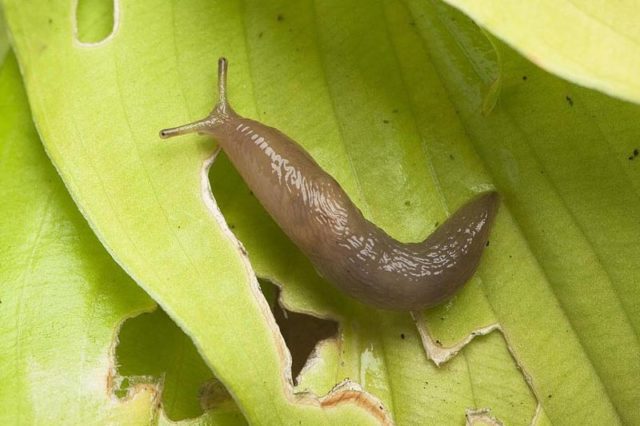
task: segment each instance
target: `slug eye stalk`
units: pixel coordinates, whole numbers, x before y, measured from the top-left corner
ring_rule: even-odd
[[[234,114],[228,104],[226,96],[227,88],[227,77],[228,61],[222,56],[218,61],[218,101],[214,108],[208,116],[200,120],[173,128],[162,129],[159,134],[161,138],[166,139],[191,133],[196,133],[203,134],[210,133],[215,127],[223,122],[230,114]]]

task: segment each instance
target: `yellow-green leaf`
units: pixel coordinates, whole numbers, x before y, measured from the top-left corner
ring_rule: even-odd
[[[444,0],[466,13],[478,23],[507,42],[540,67],[581,85],[600,90],[611,95],[638,103],[640,99],[640,15],[637,3],[630,1],[549,0],[535,1],[493,0],[486,1],[464,0]]]
[[[126,399],[118,400],[113,393],[116,370],[114,354],[114,337],[123,319],[154,307],[153,301],[132,282],[103,249],[76,208],[45,154],[32,122],[15,58],[11,53],[0,69],[0,195],[2,202],[0,221],[0,383],[0,424],[146,424],[154,418],[156,409],[154,388],[137,387]]]
[[[318,400],[295,397],[287,376],[287,354],[252,272],[283,286],[282,301],[291,309],[340,320],[340,337],[322,344],[300,377],[298,389],[323,394],[346,377],[361,384],[398,424],[457,424],[490,408],[490,415],[509,424],[637,422],[640,315],[638,221],[640,207],[637,147],[639,108],[571,85],[538,69],[501,43],[493,46],[470,20],[437,2],[414,1],[216,2],[140,2],[119,5],[114,35],[98,45],[82,45],[73,40],[69,0],[46,7],[4,0],[37,124],[53,160],[80,207],[111,254],[193,339],[213,371],[226,385],[251,423],[341,422],[377,419],[344,404],[341,412],[317,409]],[[215,60],[222,54],[231,59],[230,98],[238,112],[281,129],[300,142],[344,187],[367,216],[400,240],[419,240],[474,193],[495,186],[504,197],[501,212],[478,274],[452,302],[419,316],[417,330],[408,314],[390,314],[361,306],[323,281],[262,210],[222,155],[215,162],[210,181],[216,200],[211,200],[203,162],[211,157],[216,143],[196,136],[168,142],[157,140],[157,129],[204,116],[215,99]],[[244,243],[251,261],[250,269],[229,230]],[[424,356],[426,347],[434,358],[450,360],[438,368]],[[493,334],[464,343],[493,329]]]

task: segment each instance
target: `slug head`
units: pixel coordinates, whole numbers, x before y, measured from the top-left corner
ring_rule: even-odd
[[[191,133],[207,134],[214,135],[215,129],[236,114],[229,105],[226,98],[227,74],[228,61],[222,56],[218,61],[218,79],[219,99],[209,116],[197,121],[177,127],[164,129],[160,131],[160,137],[164,139],[180,135]]]

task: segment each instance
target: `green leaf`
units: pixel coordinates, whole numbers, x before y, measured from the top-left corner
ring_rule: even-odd
[[[11,53],[0,70],[0,197],[3,201],[0,219],[0,359],[0,424],[98,424],[149,423],[155,411],[155,392],[149,388],[138,388],[122,401],[114,400],[113,393],[115,369],[113,353],[115,333],[123,319],[154,307],[153,301],[133,283],[105,252],[79,213],[45,154],[33,125],[15,59]]]
[[[450,4],[457,7],[483,26],[511,45],[539,66],[579,84],[631,101],[640,102],[640,28],[637,23],[640,18],[637,6],[634,2],[610,2],[602,3],[585,0],[560,1],[548,0],[532,2],[523,1],[493,0],[480,2],[472,0],[444,0]]]
[[[427,1],[269,2],[142,2],[121,4],[114,36],[91,47],[73,42],[71,7],[63,0],[47,7],[4,0],[37,124],[51,157],[85,216],[113,256],[192,338],[218,378],[228,387],[251,423],[315,422],[366,419],[347,403],[337,410],[320,410],[292,396],[286,352],[252,272],[283,286],[282,301],[290,309],[340,320],[340,337],[322,344],[303,372],[297,389],[323,394],[348,376],[380,399],[397,424],[461,423],[468,409],[491,408],[491,416],[510,424],[565,422],[569,424],[637,422],[640,311],[638,250],[640,161],[634,158],[639,108],[577,87],[546,74],[503,45],[493,46],[469,20],[439,3]],[[262,210],[222,155],[216,160],[211,177],[215,197],[230,227],[248,249],[252,270],[211,202],[202,164],[215,151],[215,143],[195,136],[165,143],[157,140],[157,129],[203,116],[214,103],[215,61],[222,54],[231,59],[230,98],[238,112],[279,128],[302,143],[324,168],[334,175],[369,218],[399,239],[418,241],[474,193],[495,186],[503,196],[502,209],[478,274],[451,303],[418,316],[418,331],[407,314],[384,313],[357,304],[323,281]],[[423,345],[434,359],[452,358],[440,367],[425,359]],[[499,329],[464,346],[470,337]]]
[[[0,125],[0,190],[4,200],[1,220],[0,257],[6,260],[1,264],[0,321],[1,336],[0,361],[5,368],[0,387],[0,406],[7,407],[0,415],[3,424],[24,423],[69,423],[72,417],[76,423],[129,421],[142,424],[150,423],[158,414],[179,418],[195,417],[203,413],[197,404],[199,387],[211,380],[211,374],[191,342],[160,310],[125,321],[116,348],[114,338],[125,318],[152,309],[155,305],[110,258],[79,213],[45,154],[33,126],[14,55],[9,54],[0,72],[0,111],[3,119]],[[214,403],[200,420],[222,424],[243,424],[243,417],[228,395],[217,396],[213,393]],[[149,375],[118,392],[117,385],[138,369],[136,362],[145,364],[137,374]],[[156,413],[156,400],[162,402],[162,413]],[[120,393],[121,401],[114,399],[114,393]],[[78,400],[79,392],[86,396]]]
[[[638,360],[638,267],[627,253],[634,243],[638,225],[627,212],[638,212],[638,163],[630,160],[636,143],[638,108],[573,86],[544,73],[502,45],[503,70],[499,70],[494,49],[471,24],[460,15],[434,3],[411,2],[409,13],[397,4],[365,13],[358,7],[358,19],[339,8],[319,9],[318,14],[349,35],[333,35],[320,45],[326,52],[316,60],[330,62],[313,74],[307,69],[268,65],[275,52],[264,47],[249,49],[257,68],[252,86],[263,95],[262,116],[309,147],[315,158],[336,176],[353,171],[368,177],[359,179],[338,178],[351,193],[367,199],[359,205],[388,231],[402,239],[419,240],[428,230],[418,230],[428,216],[442,222],[445,212],[429,213],[423,199],[438,207],[443,193],[449,205],[458,206],[466,197],[464,192],[493,180],[504,197],[503,215],[498,222],[479,277],[451,304],[428,313],[428,327],[433,339],[453,348],[472,331],[499,324],[540,401],[553,419],[616,421],[620,417],[631,422],[637,414],[633,407],[639,396],[630,381],[619,381],[619,377],[636,377],[640,371]],[[227,220],[244,243],[259,274],[285,286],[284,301],[291,308],[340,316],[344,328],[356,327],[358,344],[351,354],[333,354],[338,361],[322,361],[337,372],[318,387],[326,391],[339,377],[364,377],[360,361],[373,344],[379,353],[397,352],[397,341],[387,338],[401,334],[361,318],[371,316],[368,310],[358,316],[352,307],[341,308],[340,295],[325,290],[307,262],[290,262],[291,245],[264,213],[226,161],[214,165],[211,185]],[[314,21],[293,22],[293,31],[275,31],[267,18],[284,9],[274,7],[270,14],[258,13],[247,18],[259,41],[275,43],[294,64],[308,62],[302,30]],[[388,388],[385,399],[410,404],[402,385],[416,393],[415,381],[405,379],[416,363],[405,362],[406,371],[379,372]],[[279,94],[279,81],[298,83],[315,102],[306,109]],[[328,131],[295,130],[334,114],[321,108],[325,105],[338,109],[336,128],[351,135],[342,137]],[[486,94],[499,74],[504,73],[501,102],[487,118],[483,116]],[[389,121],[397,128],[389,135],[369,120],[377,115],[382,123],[396,108],[398,117]],[[390,179],[399,170],[407,170],[409,184],[421,183],[407,189]],[[394,410],[396,415],[425,411],[417,404]],[[624,340],[623,362],[609,349]],[[403,159],[425,159],[414,173]],[[331,101],[323,99],[324,72],[327,76]],[[415,188],[430,188],[431,194],[414,200],[423,191]],[[376,330],[375,336],[362,337],[368,326]],[[384,107],[377,106],[377,99],[390,99]],[[424,169],[433,173],[433,181],[424,177]],[[353,161],[335,164],[350,154]],[[434,406],[426,395],[421,402]],[[283,91],[299,93],[300,87]],[[375,87],[374,92],[357,84]],[[281,12],[285,18],[297,14]]]
[[[4,22],[4,19],[2,10],[0,7],[0,64],[2,64],[6,58],[9,50],[9,42]]]
[[[220,380],[227,385],[250,422],[278,423],[293,417],[304,423],[314,422],[324,424],[347,417],[355,424],[385,417],[377,401],[365,395],[355,398],[349,390],[339,390],[323,401],[306,395],[294,395],[289,371],[290,357],[247,261],[241,256],[240,248],[215,213],[207,188],[202,188],[203,161],[211,155],[212,143],[160,144],[156,133],[162,124],[177,119],[174,100],[188,97],[189,89],[174,85],[183,78],[175,62],[167,63],[172,71],[150,64],[165,57],[167,52],[186,52],[182,60],[190,61],[191,31],[198,31],[204,40],[215,40],[219,49],[224,45],[231,58],[240,56],[242,30],[238,6],[221,3],[195,2],[180,8],[167,2],[124,4],[114,26],[118,32],[112,39],[93,45],[73,42],[73,14],[69,2],[61,1],[51,5],[5,3],[5,12],[23,65],[25,81],[31,96],[33,113],[49,154],[74,198],[109,252],[191,337]],[[205,21],[192,25],[192,15],[219,10],[230,19],[216,27]],[[30,71],[43,65],[55,67],[60,85],[51,86]],[[204,80],[215,69],[203,60],[203,69],[188,72]],[[173,23],[186,32],[162,32],[162,26]],[[150,43],[163,47],[148,55]],[[233,81],[247,73],[236,73]],[[57,109],[58,118],[48,114]]]

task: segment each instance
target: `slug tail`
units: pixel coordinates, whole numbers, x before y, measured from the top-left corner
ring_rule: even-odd
[[[423,243],[428,247],[448,247],[447,252],[457,257],[456,266],[450,268],[450,272],[459,279],[451,280],[464,282],[469,279],[478,265],[483,251],[488,244],[489,234],[495,220],[500,202],[500,197],[496,191],[489,191],[478,195],[463,205],[455,212]],[[451,251],[452,246],[456,249]]]
[[[488,191],[478,195],[463,205],[455,212],[451,216],[434,234],[439,235],[443,239],[448,240],[453,237],[461,246],[467,240],[469,235],[473,235],[472,243],[469,246],[470,251],[477,253],[478,258],[486,245],[489,235],[491,229],[497,213],[500,202],[500,197],[498,193],[494,191]]]
[[[426,256],[430,258],[434,257],[448,261],[436,267],[434,273],[426,277],[423,292],[414,294],[413,299],[402,307],[414,310],[419,310],[440,304],[454,295],[472,277],[479,265],[483,253],[488,245],[490,232],[496,217],[501,199],[496,191],[491,191],[480,194],[462,206],[455,212],[430,236],[423,242],[417,244]]]

